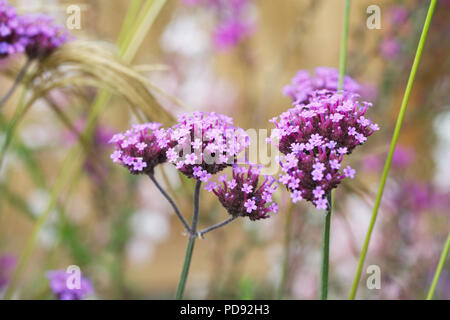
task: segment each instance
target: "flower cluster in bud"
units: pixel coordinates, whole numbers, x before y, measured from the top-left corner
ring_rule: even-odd
[[[351,154],[356,146],[364,144],[369,136],[380,128],[364,115],[371,104],[367,102],[359,103],[356,94],[343,94],[326,90],[312,92],[309,103],[305,104],[299,104],[271,120],[276,127],[268,141],[277,145],[281,153],[285,155],[280,157],[280,162],[283,172],[280,177],[280,182],[287,186],[291,193],[291,200],[295,203],[303,199],[314,203],[317,208],[325,210],[328,208],[327,195],[346,177],[354,178],[355,170],[348,166],[342,170],[341,165],[344,155]]]
[[[291,84],[284,87],[283,92],[284,95],[290,97],[296,104],[304,103],[308,103],[311,96],[317,90],[326,89],[332,91],[337,91],[339,83],[339,74],[338,69],[326,67],[317,67],[315,70],[315,74],[311,75],[309,71],[305,70],[299,70],[291,81]],[[356,81],[349,76],[344,76],[343,88],[346,93],[360,93],[361,87]]]
[[[116,134],[111,138],[110,143],[114,143],[116,147],[114,152],[111,155],[112,162],[120,164],[125,167],[133,174],[153,174],[154,169],[157,165],[167,161],[166,154],[167,149],[170,145],[169,136],[169,131],[162,128],[160,123],[152,123],[133,125],[132,128],[123,133]]]
[[[228,180],[226,175],[219,176],[219,183],[210,181],[205,187],[205,189],[215,194],[225,209],[234,217],[247,217],[252,221],[269,218],[271,212],[276,213],[278,210],[278,205],[272,200],[272,195],[276,190],[278,186],[275,179],[270,176],[265,176],[264,180],[260,185],[261,168],[251,165],[247,168],[234,165],[232,171],[232,177]]]
[[[235,127],[231,118],[221,114],[202,112],[195,112],[191,114],[182,114],[178,119],[178,123],[170,130],[170,141],[172,145],[167,151],[166,155],[169,162],[173,164],[184,174],[190,178],[194,178],[203,182],[207,182],[213,175],[234,164],[237,156],[249,146],[249,138],[243,129]]]

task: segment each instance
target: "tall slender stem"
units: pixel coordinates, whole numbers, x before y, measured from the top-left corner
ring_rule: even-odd
[[[5,95],[1,98],[0,103],[0,109],[4,104],[11,96],[23,79],[26,74],[27,71],[33,61],[33,59],[27,59],[26,63],[24,65],[17,76],[12,86]]]
[[[450,233],[449,233],[443,250],[437,267],[435,273],[433,280],[431,285],[426,299],[428,300],[432,300],[434,295],[434,292],[444,266],[447,257],[449,252],[450,246]]]
[[[176,295],[176,300],[180,300],[183,299],[184,292],[189,271],[195,242],[197,236],[196,232],[197,232],[198,219],[199,215],[199,200],[201,184],[201,181],[197,181],[196,184],[194,194],[194,210],[190,236],[185,256],[185,258],[182,270]]]
[[[374,206],[370,223],[361,253],[357,269],[352,286],[349,298],[353,300],[355,298],[363,267],[369,244],[378,213],[385,185],[393,156],[397,143],[411,92],[420,61],[427,36],[436,4],[436,0],[431,0],[429,8],[422,32],[409,78],[396,124],[388,155],[386,160]]]
[[[330,231],[331,224],[332,206],[332,197],[330,192],[327,197],[328,201],[328,209],[325,218],[325,222],[323,231],[322,252],[322,257],[321,280],[321,289],[320,300],[327,300],[328,296],[328,285],[329,263],[329,253]]]
[[[286,289],[286,284],[288,276],[289,270],[289,262],[291,242],[292,228],[292,206],[287,211],[285,221],[285,228],[284,248],[282,266],[282,272],[279,286],[277,296],[278,299],[283,299]]]
[[[344,17],[344,25],[342,33],[341,44],[340,48],[339,71],[339,84],[338,89],[339,91],[343,89],[344,77],[346,68],[347,60],[347,54],[349,26],[350,8],[351,2],[350,0],[346,0],[345,6]]]
[[[220,223],[218,223],[202,230],[197,233],[198,237],[202,238],[203,236],[204,235],[210,232],[218,229],[223,227],[227,225],[238,218],[240,216],[233,216],[228,219]]]
[[[153,174],[148,174],[148,175],[157,188],[170,204],[174,210],[178,218],[182,223],[190,235],[191,233],[191,229],[186,221],[175,203],[169,195],[162,187],[155,178]]]

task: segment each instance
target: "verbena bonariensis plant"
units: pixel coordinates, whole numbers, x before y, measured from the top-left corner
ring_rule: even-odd
[[[280,175],[280,182],[284,184],[291,193],[291,200],[295,203],[304,199],[315,204],[317,209],[326,210],[328,206],[327,195],[346,177],[354,178],[355,170],[349,166],[341,168],[344,155],[350,155],[356,146],[364,144],[369,136],[379,129],[378,125],[364,116],[371,104],[367,102],[358,102],[356,94],[324,90],[317,90],[309,93],[309,102],[305,104],[300,103],[272,120],[276,127],[271,136],[270,141],[275,144],[284,155],[280,157],[280,164],[284,174]]]
[[[5,0],[0,0],[0,59],[9,57],[19,53],[26,53],[27,57],[27,61],[18,74],[11,88],[0,101],[0,107],[7,101],[23,78],[31,64],[35,60],[42,60],[48,57],[53,51],[61,46],[69,40],[69,33],[61,26],[55,25],[53,19],[49,16],[42,14],[27,14],[22,16],[18,16],[15,9]]]
[[[278,208],[277,204],[272,201],[272,194],[276,191],[275,179],[266,176],[264,180],[260,185],[260,169],[252,164],[248,168],[240,167],[235,164],[239,154],[249,146],[249,138],[243,129],[235,127],[231,118],[221,114],[202,112],[195,112],[191,114],[183,114],[178,117],[178,123],[167,129],[161,128],[161,124],[155,123],[136,125],[124,133],[116,134],[110,141],[116,145],[116,149],[111,156],[113,162],[120,164],[128,169],[131,174],[147,174],[172,206],[189,235],[189,241],[184,264],[176,297],[182,299],[194,247],[195,239],[224,226],[239,217],[248,217],[252,220],[256,220],[268,218],[271,212],[277,212]],[[189,178],[196,180],[194,196],[194,211],[191,227],[186,221],[175,203],[154,177],[154,170],[156,166],[165,162],[170,162],[182,173]],[[229,219],[197,232],[199,213],[199,199],[202,182],[207,182],[216,174],[232,166],[233,178],[228,182],[225,175],[220,176],[219,181],[224,185],[219,185],[215,182],[211,182],[206,186],[207,190],[215,193],[221,203],[231,215]]]

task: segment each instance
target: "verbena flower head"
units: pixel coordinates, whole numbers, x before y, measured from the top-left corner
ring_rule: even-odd
[[[285,155],[280,157],[280,164],[284,173],[280,176],[280,180],[291,192],[291,198],[294,203],[304,199],[313,203],[319,209],[328,209],[326,197],[345,177],[354,178],[355,170],[348,166],[343,168],[341,164],[344,156],[352,153],[356,146],[364,144],[369,136],[380,128],[364,115],[371,104],[367,102],[359,103],[356,94],[343,94],[326,90],[318,90],[311,95],[309,103],[305,104],[299,104],[270,121],[276,126],[269,141],[277,145],[281,153]]]
[[[168,133],[165,129],[159,128],[163,125],[155,122],[153,123],[141,124],[133,125],[132,128],[123,133],[116,134],[111,138],[110,142],[115,144],[115,150],[111,155],[112,161],[125,167],[133,174],[153,174],[154,169],[157,165],[167,161],[166,152],[169,145]]]
[[[266,175],[261,183],[261,170],[258,166],[251,165],[247,168],[234,165],[232,171],[232,176],[228,180],[226,175],[222,175],[219,179],[219,185],[215,182],[210,182],[204,189],[214,193],[228,213],[235,217],[248,217],[251,221],[269,218],[271,212],[275,214],[278,210],[278,205],[272,200],[272,195],[277,189],[278,185],[273,177]]]
[[[311,96],[316,90],[325,89],[332,91],[337,91],[339,83],[339,74],[338,69],[326,67],[317,67],[314,74],[312,76],[308,70],[299,70],[291,81],[291,84],[284,87],[283,92],[284,95],[290,97],[295,103],[307,103]],[[361,87],[356,81],[349,76],[344,77],[343,87],[344,91],[350,93],[360,93]]]
[[[22,29],[18,15],[15,8],[9,4],[9,2],[5,0],[0,0],[0,59],[5,58],[11,55],[24,52],[26,43],[26,39],[22,35]]]
[[[50,55],[53,51],[61,46],[69,40],[69,34],[64,27],[55,25],[53,19],[49,16],[42,14],[28,14],[20,17],[20,22],[23,29],[23,34],[26,39],[26,46],[25,51],[29,58],[34,59],[43,59]]]
[[[188,177],[197,179],[203,182],[207,182],[211,176],[232,165],[239,153],[249,146],[249,138],[243,129],[235,127],[230,117],[212,112],[195,112],[191,114],[183,114],[179,116],[178,122],[170,131],[170,139],[172,146],[168,149],[166,154],[168,161],[175,165],[180,171]]]
[[[82,275],[79,284],[80,285],[78,289],[76,287],[76,283],[71,283],[71,273],[68,273],[64,270],[54,270],[47,273],[47,277],[49,281],[50,288],[55,295],[59,300],[82,300],[86,296],[93,293],[93,287],[91,281]]]

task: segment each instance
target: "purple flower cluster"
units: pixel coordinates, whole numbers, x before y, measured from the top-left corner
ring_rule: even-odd
[[[234,47],[251,36],[255,29],[254,23],[248,19],[248,13],[251,2],[250,0],[182,0],[183,3],[190,6],[197,6],[201,5],[209,8],[214,12],[215,16],[219,17],[219,21],[215,29],[213,37],[214,44],[217,49],[222,51],[226,51]]]
[[[111,138],[110,143],[114,143],[116,147],[114,152],[111,155],[112,162],[120,164],[125,167],[133,174],[152,174],[156,165],[167,162],[166,153],[169,143],[169,135],[167,130],[159,127],[163,126],[159,123],[152,123],[133,125],[132,128],[123,133],[116,134]]]
[[[9,4],[6,0],[0,0],[0,59],[18,53],[24,53],[26,44],[26,39],[22,36],[23,31],[21,25],[20,20],[14,7]]]
[[[54,25],[52,17],[42,14],[29,14],[21,17],[21,23],[23,27],[23,33],[27,40],[26,49],[25,48],[26,53],[30,59],[42,59],[48,56],[57,48],[61,46],[69,40],[69,35],[65,28]]]
[[[81,276],[79,289],[75,288],[71,289],[68,285],[68,281],[71,274],[66,272],[65,270],[55,270],[47,272],[47,277],[49,281],[50,288],[55,295],[59,300],[79,300],[83,299],[87,295],[93,293],[93,287],[91,281],[85,277]]]
[[[280,175],[280,180],[291,192],[291,200],[295,203],[304,199],[313,203],[319,209],[328,209],[327,196],[345,177],[354,178],[355,170],[349,166],[341,169],[341,165],[344,155],[351,154],[355,147],[366,142],[367,138],[380,128],[364,115],[371,104],[367,102],[361,103],[357,101],[357,95],[349,93],[343,94],[327,90],[319,90],[311,93],[307,104],[297,103],[295,107],[270,120],[277,126],[268,141],[274,144],[278,144],[279,151],[285,155],[280,157],[280,163],[284,173]]]
[[[64,44],[69,38],[68,33],[63,27],[55,26],[51,17],[42,14],[18,16],[15,9],[5,0],[0,0],[0,59],[13,55],[13,54],[26,52],[30,59],[43,59],[53,52],[57,48]]]
[[[191,114],[182,114],[178,119],[178,123],[170,129],[170,140],[171,146],[167,151],[166,155],[169,162],[173,164],[184,174],[188,177],[197,179],[203,182],[207,182],[213,175],[232,165],[239,153],[249,146],[249,137],[243,129],[234,127],[232,118],[220,114],[203,112],[195,112]]]
[[[276,213],[278,210],[278,205],[272,200],[272,195],[276,190],[278,186],[275,179],[270,176],[266,176],[263,182],[259,185],[261,170],[259,167],[250,165],[248,169],[245,167],[240,167],[234,164],[232,172],[232,177],[228,180],[226,174],[219,176],[219,184],[215,182],[209,182],[205,189],[215,194],[225,209],[234,217],[249,217],[251,221],[269,218],[271,212]]]
[[[339,83],[339,74],[338,69],[326,67],[316,67],[314,75],[311,75],[309,71],[305,70],[299,70],[291,81],[291,84],[284,87],[283,92],[284,95],[290,97],[296,104],[307,103],[315,90],[326,89],[332,91],[337,91]],[[344,78],[343,87],[345,93],[360,93],[361,87],[356,81],[349,76],[345,76]]]

